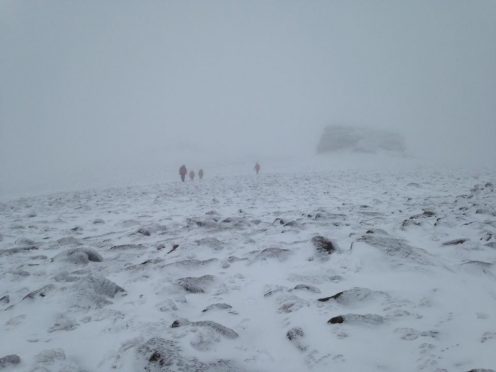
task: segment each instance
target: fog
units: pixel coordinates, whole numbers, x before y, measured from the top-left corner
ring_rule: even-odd
[[[496,165],[496,5],[494,1],[197,1],[0,1],[0,197],[82,188],[155,182],[176,178],[180,163],[206,168],[207,174],[226,169],[250,172],[255,162],[293,161],[315,157],[315,149],[324,126],[335,123],[391,129],[405,135],[411,155],[424,161],[449,161],[471,167]]]

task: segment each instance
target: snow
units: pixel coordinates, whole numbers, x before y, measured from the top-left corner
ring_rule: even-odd
[[[496,368],[496,192],[494,171],[473,175],[461,172],[421,170],[374,171],[337,169],[325,171],[215,177],[184,184],[178,181],[154,185],[62,193],[6,201],[0,204],[0,358],[18,354],[21,363],[4,366],[4,370],[27,371],[191,371],[468,371],[475,368]],[[328,241],[334,249],[318,249]]]

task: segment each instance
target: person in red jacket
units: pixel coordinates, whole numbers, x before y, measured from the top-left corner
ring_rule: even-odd
[[[259,163],[257,162],[255,165],[254,169],[255,169],[257,175],[259,174],[261,167]]]
[[[185,180],[185,178],[187,173],[187,169],[185,165],[183,165],[179,168],[179,172],[182,182],[186,181]]]

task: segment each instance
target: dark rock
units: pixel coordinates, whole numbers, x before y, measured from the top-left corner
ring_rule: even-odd
[[[344,323],[344,317],[342,316],[338,316],[331,318],[328,322],[328,323],[333,324],[339,324]]]
[[[332,241],[322,236],[316,236],[312,238],[312,242],[318,252],[327,254],[331,254],[336,251],[336,248]]]
[[[457,245],[464,244],[467,240],[468,239],[456,239],[452,240],[442,243],[443,246]]]
[[[215,279],[213,275],[204,275],[200,277],[185,277],[177,280],[177,284],[182,287],[188,292],[193,293],[205,293],[208,288],[213,284]]]
[[[5,295],[0,298],[0,303],[3,304],[8,304],[10,303],[10,299],[9,295]]]
[[[339,303],[343,305],[349,305],[366,300],[374,296],[380,296],[385,297],[389,296],[386,293],[378,291],[374,291],[367,288],[357,287],[353,287],[353,288],[343,291],[337,293],[331,296],[318,299],[318,301],[322,302],[326,302],[330,300],[334,300]]]
[[[106,222],[102,219],[98,218],[98,219],[93,220],[93,224],[103,224]]]
[[[476,368],[474,369],[472,369],[466,372],[496,372],[494,369]]]
[[[342,291],[343,292],[339,292],[334,295],[328,297],[320,298],[317,300],[321,302],[326,302],[332,299],[335,300],[341,296],[344,292]]]
[[[18,355],[12,354],[11,355],[7,355],[3,357],[0,358],[0,368],[5,368],[13,366],[20,364],[21,360],[21,359]]]

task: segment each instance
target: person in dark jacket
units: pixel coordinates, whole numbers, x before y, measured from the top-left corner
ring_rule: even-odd
[[[185,178],[187,173],[187,169],[185,165],[183,165],[179,168],[179,172],[182,182],[186,181],[185,180]]]
[[[259,163],[258,162],[256,163],[254,168],[257,175],[259,174],[261,167]]]
[[[190,170],[189,175],[190,180],[193,181],[194,181],[195,176],[195,172],[192,170]]]
[[[200,169],[198,173],[199,179],[202,180],[204,175],[204,173],[203,169]]]

